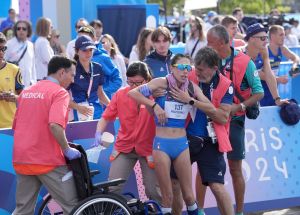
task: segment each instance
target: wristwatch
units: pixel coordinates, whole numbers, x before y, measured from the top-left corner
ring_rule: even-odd
[[[247,107],[246,106],[244,103],[240,103],[242,110],[245,111]]]
[[[191,99],[189,102],[190,105],[193,106],[195,102],[194,99]]]

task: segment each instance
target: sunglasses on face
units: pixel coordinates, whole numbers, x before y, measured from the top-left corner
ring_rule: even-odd
[[[262,41],[268,40],[268,36],[253,36],[253,38],[258,38]]]
[[[2,46],[1,48],[0,46],[0,51],[5,52],[7,50],[7,46]]]
[[[182,71],[187,70],[189,73],[192,69],[191,65],[187,64],[173,64],[175,65],[171,65],[177,68],[178,70]]]
[[[24,30],[22,31],[27,31],[27,28],[25,27],[17,27],[17,31]]]
[[[143,84],[144,82],[144,80],[139,82],[137,80],[136,82],[129,80],[127,80],[127,84],[130,86],[135,86],[133,85],[138,86],[139,86]]]

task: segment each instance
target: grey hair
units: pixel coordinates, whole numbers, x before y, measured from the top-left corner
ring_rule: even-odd
[[[210,68],[212,68],[216,66],[218,67],[219,58],[217,52],[213,49],[209,47],[202,47],[197,53],[194,60],[195,64],[195,66],[201,65],[202,64],[206,65]]]
[[[209,29],[208,33],[211,33],[212,34],[219,39],[224,41],[225,44],[228,44],[229,42],[229,35],[225,27],[221,25],[217,25],[213,26],[213,27]]]

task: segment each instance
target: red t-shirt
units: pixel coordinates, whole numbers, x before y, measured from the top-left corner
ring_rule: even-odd
[[[128,96],[128,92],[130,89],[130,87],[126,87],[121,89],[116,92],[106,109],[102,116],[105,120],[112,121],[117,117],[119,117],[120,123],[120,127],[115,145],[116,150],[124,153],[128,153],[135,149],[136,153],[142,156],[147,156],[152,155],[152,147],[153,141],[155,134],[155,128],[154,117],[150,115],[145,106],[143,105],[138,106],[137,102]]]
[[[25,166],[29,164],[37,165],[54,166],[64,165],[66,164],[64,156],[61,148],[51,132],[49,126],[50,123],[54,123],[58,124],[64,128],[66,128],[68,116],[69,95],[66,90],[59,85],[48,80],[43,80],[27,89],[23,90],[18,100],[18,106],[13,125],[14,133],[13,164],[18,166],[23,165]]]

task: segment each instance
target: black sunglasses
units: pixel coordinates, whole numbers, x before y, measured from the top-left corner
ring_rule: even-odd
[[[0,46],[0,51],[5,52],[7,50],[7,46],[2,46],[1,48]]]
[[[268,40],[268,36],[253,36],[253,38],[258,38],[262,41]]]
[[[22,31],[27,31],[27,28],[25,27],[17,27],[17,31],[24,30]]]

